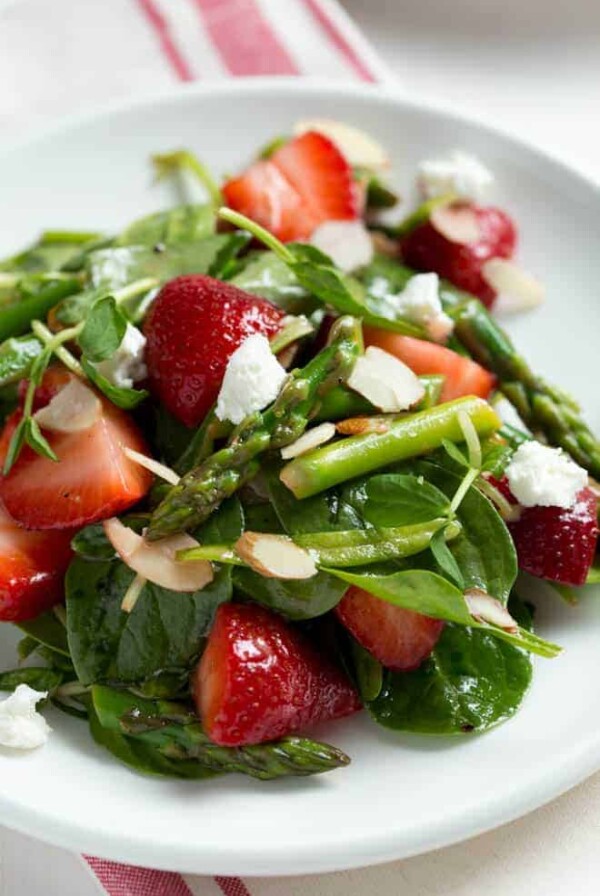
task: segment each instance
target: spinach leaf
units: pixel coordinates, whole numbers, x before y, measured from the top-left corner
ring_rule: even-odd
[[[231,278],[231,282],[240,288],[270,301],[290,314],[309,314],[322,304],[301,285],[290,267],[272,251],[261,251],[248,256],[247,262],[240,272]]]
[[[35,619],[23,621],[18,624],[18,628],[30,637],[35,639],[39,643],[69,658],[69,650],[66,629],[51,611],[36,617]]]
[[[455,584],[459,588],[464,591],[466,586],[461,570],[454,556],[447,543],[444,530],[438,530],[433,536],[430,542],[429,546],[440,572]]]
[[[199,239],[168,246],[159,245],[155,248],[145,245],[118,246],[92,252],[87,261],[87,268],[92,286],[105,290],[117,290],[134,281],[151,277],[163,282],[185,274],[205,274],[210,272],[215,277],[241,249],[243,245],[237,234],[215,234]]]
[[[516,553],[512,539],[504,522],[491,502],[475,488],[471,487],[459,507],[457,516],[463,528],[462,533],[448,545],[458,564],[467,588],[479,588],[506,604],[518,572]],[[453,472],[428,462],[421,462],[415,466],[431,483],[451,498],[460,484],[461,477]]]
[[[133,572],[119,560],[92,562],[76,557],[69,567],[65,581],[69,647],[78,678],[84,684],[102,681],[138,682],[153,677],[159,671],[179,672],[190,669],[199,652],[202,639],[210,628],[216,608],[231,597],[231,583],[229,569],[221,569],[209,586],[195,593],[177,593],[147,582],[131,614],[121,611],[122,599],[134,576]]]
[[[244,530],[244,510],[238,498],[234,495],[224,501],[220,506],[194,534],[199,542],[206,545],[219,544],[232,544],[239,538]]]
[[[109,358],[117,351],[124,337],[127,327],[127,321],[113,296],[105,296],[94,303],[86,319],[82,330],[78,338],[79,345],[89,361],[96,363]]]
[[[95,233],[50,231],[43,234],[34,244],[23,251],[0,262],[0,271],[17,271],[25,273],[40,273],[52,271],[59,271],[75,257],[79,255],[85,247],[97,241],[101,235]]]
[[[363,508],[363,516],[373,525],[379,527],[401,526],[430,521],[435,518],[444,516],[449,512],[450,502],[445,494],[422,477],[399,473],[376,475],[367,480],[365,487],[367,499]]]
[[[162,244],[166,246],[202,239],[213,234],[215,229],[215,220],[213,207],[209,205],[199,205],[191,204],[176,207],[172,209],[151,214],[135,221],[129,225],[117,240],[118,245],[124,245],[143,244],[151,247]]]
[[[351,647],[353,669],[361,698],[365,704],[374,701],[381,693],[383,686],[385,672],[383,666],[366,650],[352,638]]]
[[[53,669],[37,667],[24,667],[0,673],[0,691],[13,691],[19,684],[25,684],[36,690],[44,692],[51,692],[61,683],[63,676],[60,672]]]
[[[87,376],[91,381],[112,403],[121,408],[126,410],[130,410],[134,408],[147,398],[149,394],[147,390],[142,390],[129,387],[120,386],[116,386],[102,374],[98,370],[86,357],[81,357],[80,362]]]
[[[384,671],[382,688],[376,699],[368,702],[367,707],[374,719],[384,727],[423,734],[454,735],[469,732],[482,732],[510,718],[518,709],[528,689],[532,675],[531,661],[527,654],[484,631],[448,624],[430,657],[416,670],[404,673]],[[528,624],[522,609],[511,601],[511,610],[515,616],[520,616],[522,624]]]

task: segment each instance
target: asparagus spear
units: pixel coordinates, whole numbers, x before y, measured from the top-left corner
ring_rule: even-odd
[[[256,457],[267,450],[280,448],[295,441],[305,429],[316,402],[332,388],[344,382],[349,376],[361,346],[360,325],[352,317],[341,317],[332,328],[329,344],[302,369],[293,371],[286,380],[276,401],[263,412],[251,415],[235,429],[225,447],[210,456],[187,474],[169,492],[153,513],[146,538],[154,540],[195,527],[204,521],[222,502],[256,474],[259,464]]]
[[[502,391],[534,434],[543,437],[551,444],[561,447],[579,464],[585,468],[596,478],[600,477],[600,442],[590,430],[581,416],[579,406],[568,394],[546,382],[532,371],[524,358],[518,353],[509,337],[495,321],[480,301],[465,294],[445,290],[443,295],[446,311],[455,320],[455,335],[476,360],[496,374]]]
[[[152,701],[137,697],[129,692],[96,685],[92,689],[92,698],[99,722],[105,728],[142,741],[155,748],[164,756],[172,760],[194,760],[206,768],[223,773],[240,773],[264,780],[287,776],[303,776],[321,773],[349,764],[349,758],[337,748],[305,738],[292,736],[264,744],[234,748],[219,746],[210,741],[195,717],[183,707],[166,701]]]
[[[296,458],[283,467],[279,477],[298,499],[305,498],[323,491],[339,483],[393,463],[424,454],[441,446],[444,440],[457,442],[465,439],[460,424],[461,412],[470,418],[479,436],[486,437],[501,427],[501,421],[488,403],[479,398],[469,397],[453,401],[413,414],[396,417],[386,433],[372,433],[352,437],[326,445],[321,448]]]

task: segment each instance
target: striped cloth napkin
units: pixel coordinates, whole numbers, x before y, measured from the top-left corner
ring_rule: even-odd
[[[0,133],[13,136],[65,114],[83,110],[110,99],[161,89],[178,82],[252,75],[301,75],[370,82],[389,80],[391,75],[336,0],[101,0],[97,2],[69,0],[0,0]],[[246,884],[238,878],[185,878],[180,874],[129,866],[88,856],[87,861],[108,896],[252,896]]]

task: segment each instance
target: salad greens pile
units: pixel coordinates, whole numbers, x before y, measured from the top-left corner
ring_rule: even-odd
[[[33,245],[0,263],[0,401],[4,417],[16,406],[18,382],[28,380],[22,418],[11,439],[3,470],[7,475],[24,447],[58,460],[34,417],[34,396],[50,363],[57,361],[88,381],[113,404],[133,414],[159,460],[182,477],[174,484],[157,479],[148,499],[121,521],[151,543],[176,533],[192,533],[199,546],[180,550],[179,561],[210,560],[215,575],[206,588],[183,594],[143,580],[130,613],[121,606],[137,575],[116,553],[100,522],[81,529],[72,540],[73,557],[66,576],[64,606],[20,624],[19,661],[36,660],[0,675],[0,688],[8,690],[23,682],[48,693],[53,705],[87,720],[93,739],[125,764],[146,773],[193,779],[234,771],[262,779],[321,772],[347,764],[348,758],[338,749],[297,735],[254,746],[222,747],[211,742],[193,708],[189,684],[219,606],[231,600],[252,601],[285,616],[331,652],[347,671],[374,721],[395,731],[442,735],[483,732],[515,714],[533,677],[530,654],[553,658],[561,649],[533,632],[532,607],[518,596],[516,549],[506,524],[507,503],[489,481],[500,478],[517,444],[532,435],[562,448],[593,476],[600,477],[600,447],[570,397],[535,374],[479,299],[443,283],[443,308],[455,323],[451,344],[497,375],[498,391],[514,405],[530,434],[504,426],[490,403],[471,396],[440,404],[441,377],[424,377],[425,397],[411,412],[385,415],[346,385],[362,346],[362,323],[403,335],[428,338],[420,325],[402,317],[387,298],[403,289],[415,271],[383,253],[352,275],[340,272],[326,254],[307,244],[281,242],[244,216],[220,206],[220,191],[190,153],[159,157],[161,175],[192,171],[209,187],[209,203],[181,205],[134,221],[119,233],[45,232]],[[268,299],[291,316],[277,350],[295,342],[295,365],[274,403],[234,427],[210,413],[195,432],[184,427],[142,387],[114,384],[100,369],[119,350],[129,326],[139,326],[162,284],[181,274],[206,274]],[[447,623],[433,652],[415,671],[387,670],[340,625],[332,613],[351,584],[392,605],[424,614]],[[317,571],[311,578],[291,579],[264,576],[235,550],[245,531],[287,536],[313,558]],[[284,462],[280,451],[320,421],[339,423],[338,436],[348,418],[361,418],[363,429]],[[315,347],[315,336],[325,311],[336,316],[325,345]],[[491,610],[474,609],[472,595],[487,597]],[[383,186],[380,204],[391,204]]]

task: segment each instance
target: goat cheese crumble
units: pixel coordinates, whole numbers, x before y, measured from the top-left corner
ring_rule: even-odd
[[[418,180],[420,189],[424,196],[429,199],[455,192],[459,198],[467,200],[478,200],[483,198],[494,180],[492,173],[475,156],[459,151],[453,151],[445,158],[425,160],[421,162],[418,168]]]
[[[408,281],[404,290],[393,297],[395,308],[400,315],[415,323],[423,325],[432,339],[440,342],[445,340],[453,330],[453,321],[443,310],[439,294],[439,276],[435,273],[424,273],[415,275]]]
[[[132,388],[136,382],[143,380],[147,377],[147,370],[144,360],[144,354],[146,343],[146,339],[139,329],[128,322],[124,336],[119,347],[110,358],[100,362],[95,366],[98,372],[116,386],[122,388]]]
[[[36,704],[47,696],[47,692],[39,692],[22,683],[16,689],[13,694],[0,703],[0,745],[6,747],[22,750],[34,749],[45,744],[51,730],[43,716],[36,711]]]
[[[372,260],[374,252],[370,234],[362,221],[354,220],[347,221],[341,220],[333,220],[325,222],[315,229],[310,238],[310,244],[314,246],[329,256],[337,267],[341,270],[348,273],[369,264]]]
[[[523,507],[536,506],[570,508],[575,502],[577,494],[588,484],[588,474],[560,449],[548,447],[534,440],[530,440],[519,446],[506,470],[506,474],[511,492]]]
[[[216,415],[220,420],[227,420],[237,425],[249,414],[263,409],[275,399],[287,374],[272,352],[267,338],[261,334],[253,334],[245,339],[229,358],[217,402]]]

